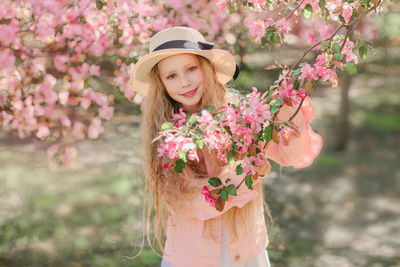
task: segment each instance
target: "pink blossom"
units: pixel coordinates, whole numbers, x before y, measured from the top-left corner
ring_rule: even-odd
[[[203,109],[201,112],[200,120],[199,118],[198,121],[201,125],[208,125],[212,123],[213,122],[213,118],[211,114],[207,111],[209,110]]]
[[[164,156],[166,149],[166,144],[162,143],[161,143],[157,149],[158,157],[160,157]]]
[[[205,198],[206,201],[210,203],[210,206],[214,207],[215,205],[215,200],[211,194],[209,190],[206,186],[204,186],[202,191],[201,193]]]
[[[176,120],[176,127],[179,127],[185,124],[186,122],[187,116],[183,109],[184,108],[180,108],[178,114],[173,114],[173,119]]]
[[[6,69],[11,68],[9,69],[14,69],[15,67],[15,63],[16,59],[14,55],[11,53],[9,49],[3,49],[5,50],[0,50],[0,67]]]
[[[82,108],[87,109],[90,107],[91,103],[91,99],[88,97],[84,97],[82,98],[81,99],[80,104]]]
[[[280,141],[286,146],[290,145],[289,144],[289,141],[291,137],[294,133],[294,129],[293,131],[292,129],[287,127],[283,127],[278,133],[279,137],[280,137]]]
[[[71,126],[71,122],[67,115],[62,115],[60,119],[61,120],[61,124],[66,127],[70,127]]]
[[[15,42],[18,38],[18,31],[19,31],[18,27],[18,23],[17,21],[13,19],[11,23],[7,25],[5,24],[1,24],[0,27],[0,43],[4,44],[2,45],[6,47]]]
[[[262,20],[253,21],[249,18],[246,18],[245,20],[245,24],[249,29],[250,33],[254,38],[255,36],[255,41],[256,43],[260,43],[261,42],[261,38],[265,36],[265,28],[266,26]]]
[[[67,71],[66,70],[66,63],[67,63],[69,58],[68,57],[67,55],[55,55],[53,59],[54,60],[54,64],[57,70],[63,72]]]
[[[167,169],[168,167],[168,163],[164,163],[163,166],[164,169]]]
[[[343,4],[343,8],[342,15],[346,22],[349,23],[351,17],[353,12],[353,10],[352,6],[348,3],[347,2]]]
[[[322,39],[327,39],[332,34],[333,30],[331,25],[330,24],[322,23],[317,23],[316,25],[317,33],[318,31]]]
[[[0,116],[3,126],[7,126],[12,120],[14,118],[13,115],[10,114],[5,111],[1,111],[1,116]]]
[[[245,157],[242,162],[243,172],[246,173],[252,173],[250,174],[255,175],[256,173],[254,166],[252,163],[253,159],[254,161],[253,157]]]
[[[313,68],[308,64],[307,64],[301,68],[302,73],[300,78],[305,79],[306,77],[307,81],[315,80],[318,80],[318,77],[316,73],[315,73]]]
[[[99,117],[95,117],[92,121],[92,122],[88,130],[88,137],[92,139],[96,139],[99,135],[99,134],[103,132],[104,128],[102,127],[101,126],[101,119]]]
[[[315,34],[311,32],[309,33],[308,34],[309,39],[307,40],[307,44],[312,45],[315,43]]]
[[[133,100],[134,103],[140,104],[143,100],[144,99],[143,96],[139,95],[140,94],[135,94],[135,96]],[[134,91],[130,89],[132,92]]]
[[[258,166],[262,166],[266,164],[266,162],[265,157],[263,153],[259,152],[258,154],[257,152],[255,159],[254,157],[255,165]]]
[[[58,97],[60,104],[64,106],[66,105],[69,97],[69,92],[67,91],[61,91],[63,92],[59,92]]]
[[[356,65],[358,62],[358,58],[353,52],[353,48],[354,50],[355,45],[352,41],[348,40],[347,40],[343,48],[342,53],[346,55],[346,62],[348,62],[353,61]]]
[[[105,105],[102,105],[100,109],[99,110],[99,117],[106,120],[110,120],[112,117],[114,113],[114,107]]]
[[[61,157],[61,159],[62,163],[66,165],[66,164],[70,163],[72,159],[76,157],[77,153],[76,148],[68,147],[66,147],[65,150],[64,154]]]
[[[86,127],[82,122],[78,121],[74,121],[74,125],[72,131],[72,136],[73,136],[78,140],[84,139],[85,137],[85,136],[84,132]]]
[[[151,24],[151,26],[152,30],[157,31],[159,31],[163,29],[167,28],[171,26],[167,18],[163,17],[161,17],[159,18]]]
[[[301,87],[298,91],[298,95],[302,98],[305,98],[307,94],[306,95],[306,90],[302,88]]]
[[[277,28],[278,26],[277,31],[283,34],[286,34],[290,32],[291,30],[290,26],[289,28],[289,22],[284,18],[280,18],[282,19],[279,19],[276,23]]]
[[[95,65],[91,65],[89,68],[90,75],[95,76],[99,76],[100,74],[100,66]]]
[[[50,131],[48,127],[46,126],[48,125],[42,124],[38,126],[37,137],[42,139],[50,135]]]
[[[195,161],[199,162],[199,158],[196,152],[192,150],[190,151],[189,151],[188,155],[188,159],[192,161],[197,160]]]

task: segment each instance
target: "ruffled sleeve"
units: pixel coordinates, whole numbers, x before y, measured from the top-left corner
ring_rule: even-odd
[[[282,143],[276,144],[271,140],[267,145],[264,154],[269,158],[283,166],[292,166],[296,168],[303,168],[311,165],[314,159],[320,152],[322,145],[322,140],[321,136],[315,133],[310,126],[310,122],[314,115],[314,110],[309,98],[307,96],[300,110],[292,121],[298,128],[300,132],[299,136],[292,136],[287,146]],[[283,121],[288,120],[294,113],[297,107],[292,107],[284,106],[279,113],[278,118]]]

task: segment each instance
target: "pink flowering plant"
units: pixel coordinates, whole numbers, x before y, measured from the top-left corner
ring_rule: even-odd
[[[262,95],[254,86],[253,91],[245,96],[240,98],[238,104],[230,103],[226,106],[217,109],[211,106],[206,106],[197,113],[186,114],[181,107],[178,114],[173,114],[173,122],[164,122],[160,134],[154,141],[159,140],[158,156],[164,159],[163,168],[173,167],[176,172],[181,173],[188,161],[199,161],[198,149],[216,150],[217,158],[223,162],[236,165],[235,169],[237,175],[246,173],[245,179],[237,186],[230,184],[229,178],[224,181],[217,177],[210,178],[208,182],[215,189],[211,190],[204,186],[202,193],[208,203],[221,211],[229,195],[236,196],[236,191],[241,185],[243,181],[248,188],[252,189],[253,179],[259,178],[255,168],[269,164],[260,148],[262,144],[266,144],[271,140],[277,143],[282,142],[287,145],[291,136],[297,134],[297,130],[294,124],[289,121],[279,121],[277,115],[283,106],[282,95],[273,91],[268,91]],[[291,98],[298,98],[297,94],[292,94]]]

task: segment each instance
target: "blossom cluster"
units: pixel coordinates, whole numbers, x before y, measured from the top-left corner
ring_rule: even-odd
[[[252,179],[258,177],[256,168],[264,165],[269,164],[259,146],[261,141],[267,144],[270,140],[279,143],[281,138],[283,145],[287,145],[296,131],[295,127],[286,122],[279,121],[277,114],[283,105],[279,98],[279,94],[272,92],[263,95],[253,86],[253,91],[240,99],[237,104],[231,103],[217,110],[213,107],[208,106],[194,114],[186,114],[181,108],[178,113],[173,115],[173,121],[164,123],[159,135],[153,140],[159,142],[158,149],[158,157],[163,158],[163,168],[174,167],[175,172],[182,172],[186,165],[187,161],[199,161],[197,153],[199,149],[205,149],[217,151],[217,158],[223,162],[233,164],[238,160],[241,162],[236,165],[236,174],[246,173],[246,185],[252,189]],[[216,176],[208,182],[213,186],[218,188],[218,194],[212,191],[213,197],[205,188],[202,193],[209,204],[214,205],[219,193],[225,201],[229,194],[236,195],[236,190],[235,186],[227,184],[221,187],[221,181]]]
[[[72,148],[73,143],[85,138],[97,138],[103,131],[102,122],[112,118],[114,111],[114,93],[103,89],[96,92],[99,83],[104,81],[104,76],[109,76],[112,85],[119,89],[129,101],[140,103],[142,98],[134,93],[128,83],[130,69],[140,56],[141,48],[155,32],[176,25],[184,25],[208,32],[210,39],[218,34],[225,24],[226,13],[200,1],[188,1],[176,0],[167,2],[143,0],[136,1],[122,0],[111,1],[73,0],[58,1],[6,0],[0,2],[0,127],[5,130],[17,132],[19,138],[34,136],[48,143],[48,155],[63,163],[68,163],[76,154],[76,150]],[[110,58],[115,67],[111,74],[102,62]]]

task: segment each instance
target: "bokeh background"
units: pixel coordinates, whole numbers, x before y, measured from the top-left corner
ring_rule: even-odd
[[[304,169],[285,168],[280,172],[279,166],[273,165],[273,171],[263,181],[267,200],[274,220],[268,226],[270,242],[268,249],[272,266],[400,266],[400,45],[392,42],[400,33],[400,13],[391,13],[371,18],[377,30],[377,37],[374,41],[376,53],[358,64],[358,76],[340,76],[338,89],[320,85],[311,95],[316,114],[311,126],[323,137],[323,150],[312,166]],[[105,122],[105,131],[98,139],[81,141],[76,144],[78,156],[69,166],[59,166],[47,160],[44,144],[33,138],[18,139],[11,133],[0,129],[0,266],[159,266],[161,259],[150,250],[146,241],[139,256],[131,260],[126,258],[137,255],[143,242],[142,221],[142,193],[143,181],[139,131],[140,110],[137,104],[121,101],[112,120]],[[249,44],[246,49],[240,76],[231,86],[242,91],[249,90],[253,85],[264,91],[277,77],[277,72],[263,70],[276,59],[285,64],[292,64],[305,50],[288,45],[276,50],[262,49]],[[110,86],[99,81],[96,90],[112,90]],[[348,111],[341,106],[342,99],[348,99]],[[343,96],[343,87],[348,87],[348,98]],[[343,118],[348,118],[349,124],[343,123]]]

